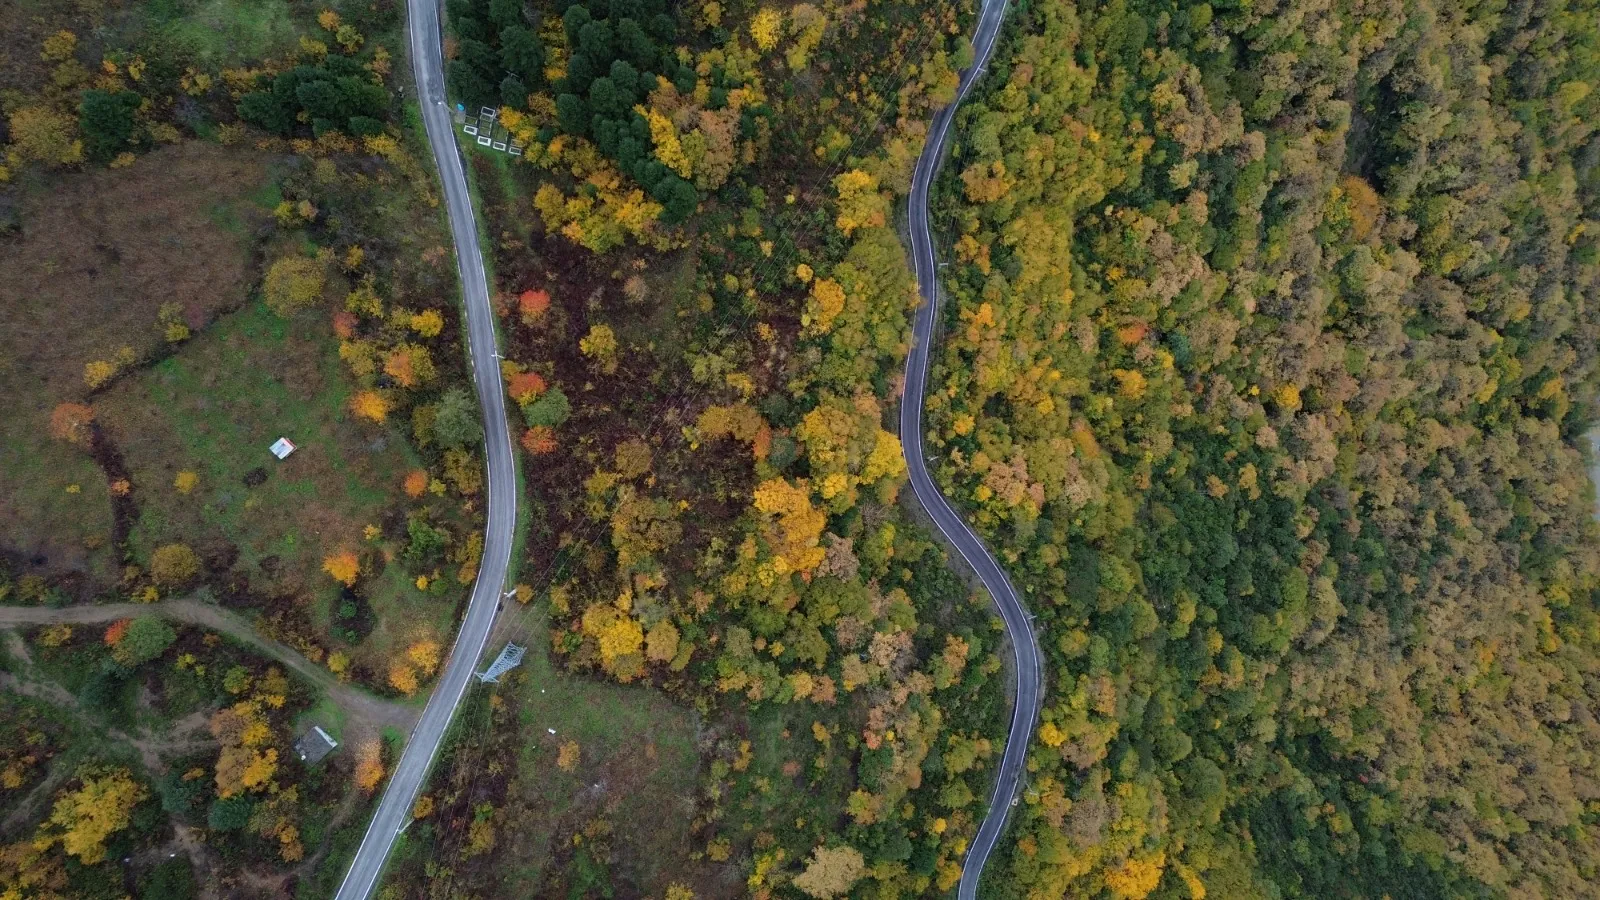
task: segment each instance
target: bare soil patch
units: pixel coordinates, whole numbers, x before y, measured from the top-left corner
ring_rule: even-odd
[[[50,439],[49,414],[58,403],[84,399],[90,391],[84,380],[84,364],[96,360],[133,359],[124,372],[169,350],[157,319],[163,304],[177,304],[183,321],[196,331],[225,309],[242,305],[254,276],[250,234],[262,213],[247,197],[266,183],[268,165],[262,155],[188,142],[150,153],[130,168],[55,176],[29,189],[13,188],[13,198],[21,206],[21,234],[0,243],[0,452],[0,546],[24,571],[54,576],[73,572],[87,576],[89,589],[103,588],[114,574],[116,537],[110,481],[89,452]]]

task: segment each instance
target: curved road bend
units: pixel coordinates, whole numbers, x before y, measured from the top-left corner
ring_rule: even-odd
[[[473,208],[445,97],[439,7],[435,0],[408,0],[408,35],[419,104],[447,206],[464,300],[474,382],[484,418],[488,479],[488,502],[485,547],[478,577],[446,666],[393,772],[360,847],[336,896],[337,900],[364,900],[373,892],[398,832],[410,821],[412,807],[482,653],[502,595],[515,527],[517,490],[492,310]]]
[[[985,865],[999,838],[1022,781],[1027,747],[1040,711],[1042,692],[1041,656],[1026,608],[998,562],[935,486],[928,473],[924,447],[923,406],[926,394],[933,336],[939,313],[938,269],[929,220],[928,203],[930,186],[946,150],[954,115],[989,63],[1006,11],[1007,0],[984,0],[973,39],[975,65],[962,74],[957,99],[935,114],[928,139],[915,167],[908,207],[914,269],[923,302],[916,312],[900,419],[900,432],[914,494],[945,538],[971,566],[991,596],[1004,623],[1014,655],[1016,693],[1013,715],[989,812],[982,823],[965,860],[958,892],[958,900],[974,900]]]

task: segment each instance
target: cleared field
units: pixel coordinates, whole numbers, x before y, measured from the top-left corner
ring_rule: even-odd
[[[327,627],[340,587],[320,569],[326,555],[362,548],[366,526],[381,524],[406,472],[422,464],[398,431],[352,420],[346,408],[350,390],[333,337],[319,311],[308,311],[285,321],[255,301],[188,343],[182,352],[118,384],[95,403],[104,426],[123,454],[138,491],[140,513],[129,540],[141,560],[165,542],[188,542],[217,568],[230,567],[266,595],[301,597],[317,626]],[[406,578],[378,577],[368,595],[381,626],[359,653],[385,655],[421,625],[447,632],[453,602],[422,593]],[[300,448],[285,461],[276,460],[267,449],[278,436],[288,436]],[[186,494],[175,485],[180,472],[193,472],[199,479]]]
[[[88,452],[50,439],[49,419],[56,405],[88,394],[84,367],[93,361],[140,360],[168,350],[159,319],[162,306],[173,305],[180,321],[197,331],[224,309],[241,305],[254,277],[250,233],[264,213],[249,199],[268,183],[270,168],[266,156],[191,142],[153,152],[128,169],[42,179],[21,188],[21,234],[0,252],[0,403],[0,544],[20,557],[24,570],[47,574],[82,573],[94,589],[103,589],[116,572],[112,554],[113,510],[106,477]]]

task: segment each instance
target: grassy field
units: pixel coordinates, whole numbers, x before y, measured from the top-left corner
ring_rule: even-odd
[[[166,40],[182,47],[191,58],[208,65],[217,65],[240,59],[258,59],[282,53],[294,47],[300,33],[291,4],[282,0],[252,0],[248,2],[223,0],[151,0],[146,11],[150,28]]]
[[[145,589],[131,580],[129,565],[146,569],[156,547],[183,542],[202,555],[204,577],[226,604],[269,606],[280,635],[317,658],[337,647],[349,653],[357,674],[382,684],[390,653],[422,637],[447,641],[459,586],[456,558],[431,558],[422,569],[436,585],[425,594],[395,560],[406,545],[407,515],[427,506],[433,522],[449,528],[452,554],[471,529],[472,499],[432,494],[410,501],[400,491],[405,475],[440,463],[415,450],[408,410],[382,425],[355,425],[347,404],[356,388],[387,389],[383,373],[359,383],[341,359],[332,316],[353,284],[341,271],[372,279],[386,308],[439,309],[446,324],[433,354],[437,390],[465,380],[465,363],[454,325],[455,273],[424,154],[416,164],[383,164],[360,153],[341,159],[300,157],[211,143],[232,113],[212,91],[180,123],[203,138],[141,153],[129,168],[72,171],[23,166],[0,189],[0,226],[14,225],[0,258],[0,389],[8,399],[0,424],[0,556],[13,580],[12,601],[124,599]],[[369,54],[380,45],[399,56],[403,6],[390,0],[304,4],[290,0],[165,0],[104,6],[47,0],[0,0],[0,88],[28,95],[111,57],[139,53],[154,73],[211,72],[300,53],[302,39],[333,40],[317,20],[323,10],[335,11]],[[286,323],[262,307],[258,286],[274,259],[322,250],[343,262],[352,251],[367,262],[332,266],[322,303]],[[51,413],[67,402],[91,406],[95,426],[72,443],[51,436]],[[321,570],[325,556],[348,549],[362,554],[362,580],[353,597]],[[76,36],[76,57],[58,66],[40,48],[63,30]],[[277,436],[291,437],[302,449],[282,464],[266,452]],[[284,199],[315,207],[309,219],[284,218]],[[390,90],[406,81],[407,68],[397,64],[384,82]],[[115,370],[109,377],[87,377],[90,364]],[[402,120],[401,139],[423,151]],[[173,325],[190,336],[168,339]]]
[[[139,492],[141,514],[131,533],[131,545],[142,559],[160,544],[187,540],[201,552],[237,558],[233,565],[266,591],[310,596],[313,623],[325,629],[340,595],[339,586],[319,570],[323,557],[364,544],[363,529],[381,523],[405,473],[421,464],[401,432],[352,420],[346,409],[350,388],[337,353],[337,344],[320,313],[309,311],[287,321],[253,302],[186,345],[182,352],[119,384],[96,403],[108,432],[123,452]],[[384,656],[418,624],[446,632],[454,602],[419,592],[408,578],[380,576],[369,596],[381,626],[365,651]],[[278,436],[289,436],[300,449],[281,462],[267,451]],[[181,470],[198,474],[198,485],[186,494],[173,485]]]
[[[695,744],[697,721],[691,713],[643,687],[632,688],[558,674],[552,667],[545,642],[535,639],[524,662],[525,672],[516,685],[519,723],[527,739],[518,760],[516,787],[519,801],[542,812],[512,859],[517,878],[529,886],[540,883],[561,849],[554,839],[598,816],[610,819],[612,840],[627,871],[617,873],[628,882],[664,891],[665,885],[656,883],[660,872],[678,866],[691,850],[687,830],[674,826],[692,817],[699,762]],[[559,744],[571,740],[580,746],[579,762],[572,772],[563,771],[557,763]],[[532,629],[536,638],[548,633],[548,625],[539,620]]]
[[[583,896],[581,874],[593,861],[579,864],[574,835],[604,857],[598,865],[608,887],[591,886],[591,891],[617,891],[619,896],[662,896],[669,879],[677,880],[695,849],[686,823],[695,815],[695,796],[700,774],[698,716],[647,687],[622,685],[560,674],[548,656],[546,619],[533,609],[511,609],[491,642],[496,649],[508,638],[529,645],[523,664],[497,688],[473,687],[426,791],[442,810],[418,825],[398,851],[389,884],[414,883],[433,855],[449,859],[469,838],[467,826],[477,803],[492,802],[499,811],[492,820],[501,835],[495,859],[497,882],[517,896],[549,896],[570,889]],[[559,759],[563,743],[576,742],[577,758],[564,769]]]
[[[147,358],[167,350],[157,318],[163,305],[176,304],[185,325],[199,330],[223,309],[242,303],[254,276],[249,232],[258,213],[249,197],[267,185],[271,166],[263,155],[189,143],[152,153],[127,170],[32,179],[17,186],[23,234],[0,253],[0,389],[6,414],[0,417],[0,543],[22,558],[27,570],[51,575],[77,573],[102,590],[115,575],[116,560],[112,552],[112,506],[106,478],[88,452],[50,439],[49,419],[54,406],[85,395],[84,369],[89,362]],[[218,219],[237,223],[235,228],[217,228]]]
[[[421,465],[401,430],[353,423],[345,408],[351,388],[323,310],[308,311],[287,322],[248,297],[259,274],[256,242],[281,194],[272,156],[191,143],[150,154],[127,171],[104,171],[24,185],[24,236],[0,258],[0,380],[10,411],[0,421],[0,544],[12,550],[23,572],[74,577],[85,595],[113,591],[119,575],[111,479],[88,447],[68,445],[50,437],[50,414],[58,403],[87,400],[128,482],[127,548],[142,562],[162,543],[185,542],[273,594],[307,593],[312,625],[328,629],[340,591],[319,569],[324,555],[363,546],[365,526],[383,523],[405,473]],[[362,652],[376,662],[421,627],[447,634],[454,597],[424,594],[397,569],[374,576],[369,597],[377,626]],[[397,235],[418,217],[400,198],[387,198],[372,209]],[[180,344],[167,343],[157,317],[171,303],[195,336]],[[97,392],[84,383],[86,364],[121,359],[126,364]],[[290,436],[302,449],[284,462],[266,451],[278,436]],[[187,493],[174,486],[178,472],[193,472],[199,480]]]

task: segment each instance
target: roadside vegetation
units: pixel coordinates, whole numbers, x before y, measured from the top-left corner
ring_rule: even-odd
[[[520,589],[493,636],[541,646],[497,688],[476,689],[380,895],[394,898],[511,891],[532,896],[909,896],[950,891],[986,804],[1005,716],[1000,634],[986,608],[900,501],[905,466],[892,425],[914,288],[892,220],[932,110],[953,96],[970,11],[915,3],[833,4],[502,3],[459,0],[448,5],[449,89],[468,108],[493,105],[523,157],[466,144],[491,251],[531,515]]]

